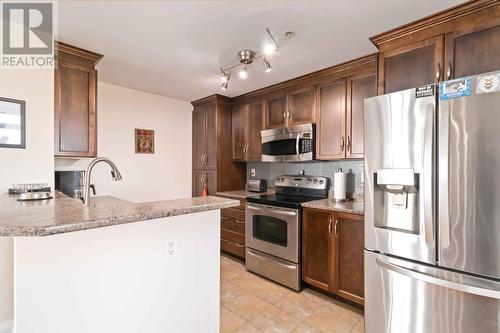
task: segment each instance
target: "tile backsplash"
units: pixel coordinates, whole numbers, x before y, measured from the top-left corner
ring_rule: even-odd
[[[302,169],[304,170],[306,175],[311,175],[322,176],[330,178],[331,185],[333,181],[333,174],[340,168],[347,173],[347,183],[346,185],[348,193],[363,193],[363,173],[364,163],[362,159],[356,160],[348,160],[325,162],[321,162],[317,161],[313,162],[295,163],[260,162],[247,163],[247,180],[252,178],[261,179],[266,179],[269,186],[274,186],[274,181],[277,176],[284,175],[294,175],[299,174]],[[252,169],[255,169],[255,177],[250,176]],[[330,191],[333,191],[333,186],[331,186]]]

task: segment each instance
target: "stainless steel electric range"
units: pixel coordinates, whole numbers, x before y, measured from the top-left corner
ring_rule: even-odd
[[[300,175],[296,176],[278,176],[275,181],[276,194],[269,194],[246,198],[246,265],[247,269],[296,290],[301,290],[300,248],[301,230],[301,203],[326,198],[328,195],[329,179],[325,177]]]

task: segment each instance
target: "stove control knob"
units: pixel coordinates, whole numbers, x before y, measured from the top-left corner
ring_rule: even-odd
[[[313,181],[311,179],[307,179],[306,182],[307,183],[309,184]]]
[[[316,179],[314,179],[313,183],[316,184],[318,183],[318,180]]]
[[[284,182],[284,178],[280,178],[280,182]]]
[[[320,180],[319,183],[320,185],[324,184],[324,180]]]

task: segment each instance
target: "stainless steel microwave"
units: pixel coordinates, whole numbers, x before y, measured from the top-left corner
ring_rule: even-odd
[[[262,145],[262,161],[273,162],[294,162],[309,161],[315,159],[315,124],[310,123],[306,124],[280,128],[264,130],[261,131]]]

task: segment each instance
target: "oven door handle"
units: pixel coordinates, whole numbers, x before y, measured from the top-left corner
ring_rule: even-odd
[[[260,260],[264,261],[273,265],[278,265],[283,266],[290,269],[295,269],[298,267],[288,264],[285,263],[281,260],[271,259],[266,256],[260,255],[248,248],[247,249],[247,255],[249,255]]]
[[[272,214],[276,214],[290,216],[296,216],[297,214],[296,212],[290,211],[286,211],[270,209],[270,211]],[[246,208],[255,211],[266,212],[266,210],[262,209],[263,208],[247,205]]]

